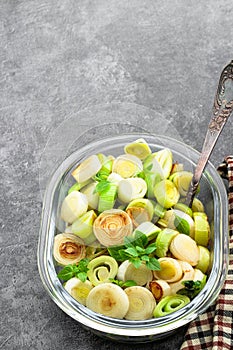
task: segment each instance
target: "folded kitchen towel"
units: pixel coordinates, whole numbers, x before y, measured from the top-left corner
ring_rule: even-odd
[[[192,322],[191,322],[185,335],[184,341],[180,349],[181,350],[228,350],[233,349],[233,156],[229,156],[224,159],[224,161],[218,168],[220,175],[228,181],[229,223],[230,244],[229,249],[229,262],[228,273],[223,287],[215,304],[211,306],[208,310]]]

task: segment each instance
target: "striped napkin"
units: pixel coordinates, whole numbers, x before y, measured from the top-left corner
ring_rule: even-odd
[[[228,180],[229,186],[228,196],[229,204],[230,245],[228,274],[224,285],[215,304],[209,308],[206,312],[190,323],[189,327],[185,335],[184,341],[180,349],[181,350],[228,350],[233,349],[233,156],[229,156],[224,159],[224,161],[218,168],[220,175],[224,178]]]

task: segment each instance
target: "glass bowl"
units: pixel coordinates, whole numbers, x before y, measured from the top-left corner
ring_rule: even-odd
[[[58,233],[62,233],[65,227],[58,214],[63,200],[67,193],[68,188],[72,185],[74,181],[71,175],[72,170],[83,160],[92,154],[101,153],[117,156],[123,153],[124,145],[139,138],[144,138],[151,148],[153,152],[167,147],[172,151],[174,160],[184,164],[185,170],[193,171],[199,156],[198,152],[183,143],[169,137],[152,134],[133,133],[104,139],[93,142],[79,149],[66,158],[54,172],[48,184],[44,197],[40,234],[38,248],[38,265],[40,276],[45,288],[54,302],[67,314],[77,321],[84,327],[101,336],[118,341],[129,342],[147,342],[159,339],[167,336],[193,320],[207,309],[216,299],[223,285],[226,276],[228,251],[228,205],[226,189],[221,178],[213,165],[209,162],[200,182],[201,190],[198,196],[203,201],[211,226],[210,244],[211,258],[211,268],[207,283],[200,293],[185,307],[164,317],[140,321],[132,321],[110,318],[93,312],[73,299],[63,287],[57,276],[56,265],[52,255],[54,236]]]

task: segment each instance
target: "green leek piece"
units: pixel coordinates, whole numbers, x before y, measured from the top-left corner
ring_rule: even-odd
[[[78,191],[87,185],[91,182],[93,181],[90,179],[88,179],[88,180],[82,183],[79,183],[77,182],[69,188],[68,193],[68,194],[74,191]]]
[[[131,208],[141,208],[145,209],[148,214],[148,221],[151,221],[153,217],[154,208],[153,203],[151,200],[144,198],[138,198],[136,199],[131,201],[126,208],[126,211]]]
[[[166,179],[167,180],[163,180],[156,184],[154,188],[154,195],[157,201],[161,206],[165,208],[169,208],[175,205],[178,201],[180,196],[178,191],[176,187],[171,181]]]
[[[192,211],[195,212],[203,212],[205,211],[204,206],[200,199],[199,199],[195,197],[194,197],[192,205]]]
[[[90,261],[87,267],[88,267],[87,277],[91,282],[94,286],[96,286],[102,283],[111,281],[108,279],[114,279],[117,274],[118,269],[118,265],[115,259],[112,257],[106,255],[102,255]]]
[[[147,238],[149,241],[155,239],[158,235],[160,233],[161,229],[155,225],[153,223],[149,221],[145,221],[138,226],[133,233],[133,237],[138,232],[145,234],[147,237]]]
[[[106,159],[102,164],[102,166],[98,173],[94,176],[94,179],[98,181],[106,180],[110,174],[112,170],[113,160],[111,159]]]
[[[199,250],[199,261],[196,267],[196,268],[200,270],[204,273],[206,273],[207,272],[210,265],[210,250],[209,252],[208,248],[202,246],[198,246]]]
[[[149,198],[154,198],[154,187],[156,183],[161,181],[164,178],[159,174],[144,171],[145,175],[145,179],[144,179],[147,185],[147,192],[146,196]]]
[[[113,208],[115,203],[117,192],[117,190],[118,186],[114,183],[110,183],[109,181],[109,186],[99,194],[98,211],[98,212],[102,212],[106,210],[109,210]]]
[[[193,176],[192,172],[186,171],[179,171],[181,172],[177,172],[171,175],[169,179],[174,183],[178,190],[181,196],[186,196],[187,192],[188,192],[191,181]]]
[[[180,210],[174,209],[169,209],[165,214],[163,218],[163,220],[167,223],[167,227],[174,229],[180,232],[188,235],[193,238],[194,236],[194,222],[192,218],[187,214],[184,212]]]
[[[154,213],[156,218],[163,218],[166,212],[166,208],[165,210],[164,207],[163,207],[158,203],[156,203],[154,207]]]
[[[209,241],[210,235],[210,227],[208,221],[207,215],[203,212],[194,212],[193,214],[195,231],[194,236],[195,240],[197,244],[203,246],[207,246]]]
[[[174,209],[176,209],[182,211],[187,214],[191,217],[193,216],[193,214],[192,209],[185,204],[180,202],[178,202],[178,203],[174,205]]]
[[[71,231],[76,235],[83,239],[85,243],[85,244],[89,244],[93,243],[96,239],[96,238],[93,232],[93,223],[97,216],[93,209],[80,216],[76,221],[74,221],[71,227]]]
[[[174,237],[178,235],[180,233],[177,231],[172,229],[166,228],[162,230],[161,230],[158,235],[156,239],[156,256],[161,257],[159,258],[164,257],[166,256],[169,249],[170,244]]]
[[[124,148],[125,153],[127,154],[131,154],[138,157],[139,159],[144,160],[150,153],[151,155],[151,150],[149,146],[145,140],[143,139],[139,139],[134,142],[126,145]]]
[[[174,312],[182,308],[190,302],[190,300],[187,296],[183,295],[175,295],[173,296],[167,296],[161,299],[161,300],[156,306],[154,310],[153,315],[155,317],[162,317]]]

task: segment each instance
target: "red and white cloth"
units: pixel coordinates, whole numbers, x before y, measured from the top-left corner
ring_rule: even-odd
[[[224,163],[219,166],[218,170],[221,176],[228,179],[229,187],[228,195],[229,205],[229,232],[230,236],[229,257],[229,266],[226,280],[215,304],[209,308],[206,312],[190,323],[189,327],[185,335],[184,341],[180,349],[181,350],[228,350],[233,349],[233,156],[229,156],[224,159]]]

